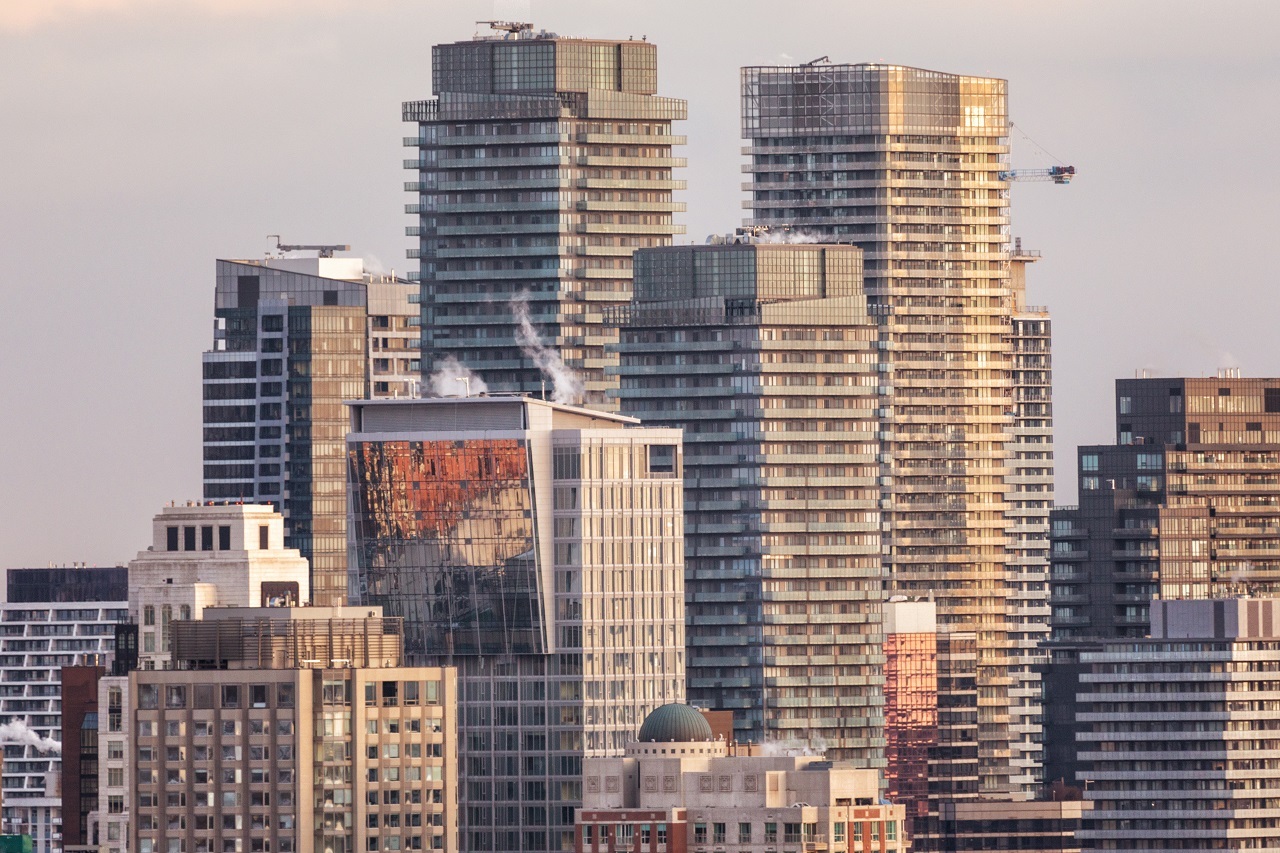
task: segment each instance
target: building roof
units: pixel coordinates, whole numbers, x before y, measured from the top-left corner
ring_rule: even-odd
[[[676,703],[659,706],[647,716],[638,733],[637,740],[641,742],[697,742],[714,740],[712,729],[706,719],[699,711],[688,705]]]

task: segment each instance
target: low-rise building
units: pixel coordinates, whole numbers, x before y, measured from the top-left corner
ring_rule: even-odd
[[[879,771],[811,755],[799,756],[757,745],[738,745],[715,738],[703,714],[688,705],[668,704],[650,713],[623,757],[585,759],[585,802],[576,819],[575,849],[581,853],[648,850],[741,853],[824,850],[888,853],[907,850],[903,807],[882,802],[879,797]]]

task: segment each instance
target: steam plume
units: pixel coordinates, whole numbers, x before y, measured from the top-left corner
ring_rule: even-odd
[[[761,744],[761,751],[763,755],[788,757],[803,756],[824,756],[828,746],[826,740],[818,737],[807,740],[796,738],[787,738],[779,740],[766,741]]]
[[[485,383],[479,376],[459,362],[451,355],[442,360],[438,368],[430,375],[429,380],[432,393],[438,397],[459,397],[486,393],[488,389]]]
[[[524,355],[532,360],[542,373],[553,382],[552,400],[559,403],[576,404],[581,402],[585,388],[582,380],[564,364],[559,354],[544,344],[530,321],[528,307],[528,292],[523,292],[510,301],[516,324],[516,340]]]
[[[61,753],[62,745],[59,741],[41,736],[21,720],[0,725],[0,743],[20,744],[34,746],[39,752],[50,752]]]

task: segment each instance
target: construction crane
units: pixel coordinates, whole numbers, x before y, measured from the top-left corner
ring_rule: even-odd
[[[280,235],[267,235],[268,239],[274,238],[276,242],[276,250],[281,253],[295,251],[317,251],[320,258],[332,258],[335,251],[350,251],[350,245],[342,244],[298,245],[284,244],[280,242]]]
[[[494,20],[488,21],[476,21],[477,25],[484,24],[495,30],[505,31],[510,36],[515,36],[524,31],[531,31],[533,26],[532,23]]]
[[[1051,181],[1057,184],[1068,184],[1076,174],[1075,166],[1055,166],[1042,169],[1023,169],[1004,171],[997,173],[998,179],[1004,181]]]

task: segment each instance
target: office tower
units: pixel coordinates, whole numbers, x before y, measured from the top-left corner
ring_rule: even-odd
[[[1083,845],[1078,836],[1084,821],[1090,813],[1091,804],[1078,799],[1022,801],[976,799],[943,804],[940,825],[941,847],[920,848],[913,837],[912,850],[935,849],[956,853],[984,853],[991,850],[1016,850],[1020,853],[1080,853]]]
[[[72,568],[13,568],[5,570],[4,600],[0,607],[3,637],[0,641],[0,691],[5,698],[0,710],[0,743],[3,747],[3,811],[0,832],[32,835],[37,853],[61,850],[61,797],[58,788],[61,772],[61,667],[100,665],[112,650],[114,624],[127,616],[127,569],[120,567],[76,567]]]
[[[648,424],[685,428],[686,612],[690,701],[705,707],[734,711],[736,740],[802,740],[833,757],[883,767],[882,594],[875,416],[881,402],[874,321],[868,317],[861,272],[862,252],[852,246],[729,243],[637,251],[634,303],[620,315],[620,410]]]
[[[864,249],[867,294],[879,323],[894,398],[883,414],[882,441],[887,560],[892,590],[912,595],[936,594],[939,624],[976,633],[978,656],[980,779],[982,794],[1026,791],[1031,770],[1021,758],[1032,747],[1013,731],[1035,718],[1031,709],[1014,711],[1014,693],[1028,693],[1009,668],[1020,660],[1010,609],[1026,609],[1025,600],[1010,606],[1009,571],[1019,551],[1008,496],[1012,434],[1016,422],[1011,281],[1007,184],[1008,134],[1005,81],[878,64],[834,65],[819,61],[800,66],[743,68],[743,133],[748,141],[751,223],[760,226],[789,226],[822,239],[851,243]]]
[[[1093,808],[1078,836],[1087,850],[1186,850],[1259,849],[1280,846],[1280,828],[1272,816],[1276,793],[1275,755],[1280,748],[1280,713],[1274,700],[1275,674],[1280,667],[1280,602],[1274,599],[1152,601],[1150,638],[1109,639],[1098,649],[1080,654],[1085,673],[1076,704],[1080,724],[1081,783]]]
[[[174,670],[136,670],[130,674],[130,728],[137,736],[131,765],[134,816],[128,849],[139,852],[289,851],[458,850],[456,682],[452,669],[403,664],[401,623],[372,608],[286,608],[220,607],[207,610],[203,620],[173,623]]]
[[[129,614],[141,633],[140,666],[145,669],[165,669],[170,661],[171,624],[176,620],[200,619],[205,608],[220,606],[296,605],[310,601],[307,563],[295,548],[285,547],[284,518],[269,505],[190,505],[165,507],[153,519],[153,543],[129,563]]]
[[[369,272],[359,258],[270,258],[263,260],[219,260],[216,267],[214,348],[203,355],[203,418],[204,498],[272,504],[286,517],[286,547],[297,548],[312,565],[312,594],[317,604],[339,605],[347,603],[345,480],[342,443],[349,418],[343,401],[371,396],[410,396],[416,387],[418,335],[416,306],[411,304],[415,286],[394,276]]]
[[[649,710],[684,697],[684,570],[680,432],[642,427],[633,419],[517,396],[363,402],[353,406],[349,445],[353,562],[360,600],[405,620],[406,650],[415,663],[457,666],[460,692],[462,826],[464,845],[470,851],[570,850],[573,846],[573,811],[581,802],[583,757],[619,754]]]
[[[786,850],[862,850],[895,853],[910,848],[903,825],[903,807],[881,801],[878,771],[810,755],[763,754],[760,745],[739,745],[715,739],[710,726],[700,713],[687,705],[671,704],[657,708],[646,719],[622,757],[590,757],[583,763],[587,789],[577,821],[576,850],[580,853],[610,853],[637,850],[731,850],[746,853]]]
[[[439,370],[447,381],[456,374],[455,361],[478,373],[490,390],[527,392],[565,402],[611,407],[606,391],[617,386],[606,370],[616,363],[617,328],[605,321],[602,309],[630,300],[634,248],[669,245],[685,228],[673,223],[673,214],[685,206],[672,200],[672,191],[685,188],[672,172],[686,163],[671,152],[685,140],[672,134],[672,122],[686,118],[685,101],[657,96],[657,48],[643,39],[622,41],[563,38],[521,24],[499,25],[506,33],[432,48],[432,100],[404,103],[403,120],[417,125],[417,135],[404,141],[420,153],[404,165],[419,175],[404,187],[418,198],[406,208],[419,219],[407,232],[419,240],[409,255],[420,259],[423,376]]]
[[[1081,446],[1078,452],[1079,506],[1058,508],[1053,515],[1053,638],[1060,641],[1145,636],[1150,628],[1149,600],[1280,594],[1280,379],[1248,379],[1226,370],[1217,378],[1122,379],[1116,382],[1116,445]]]

